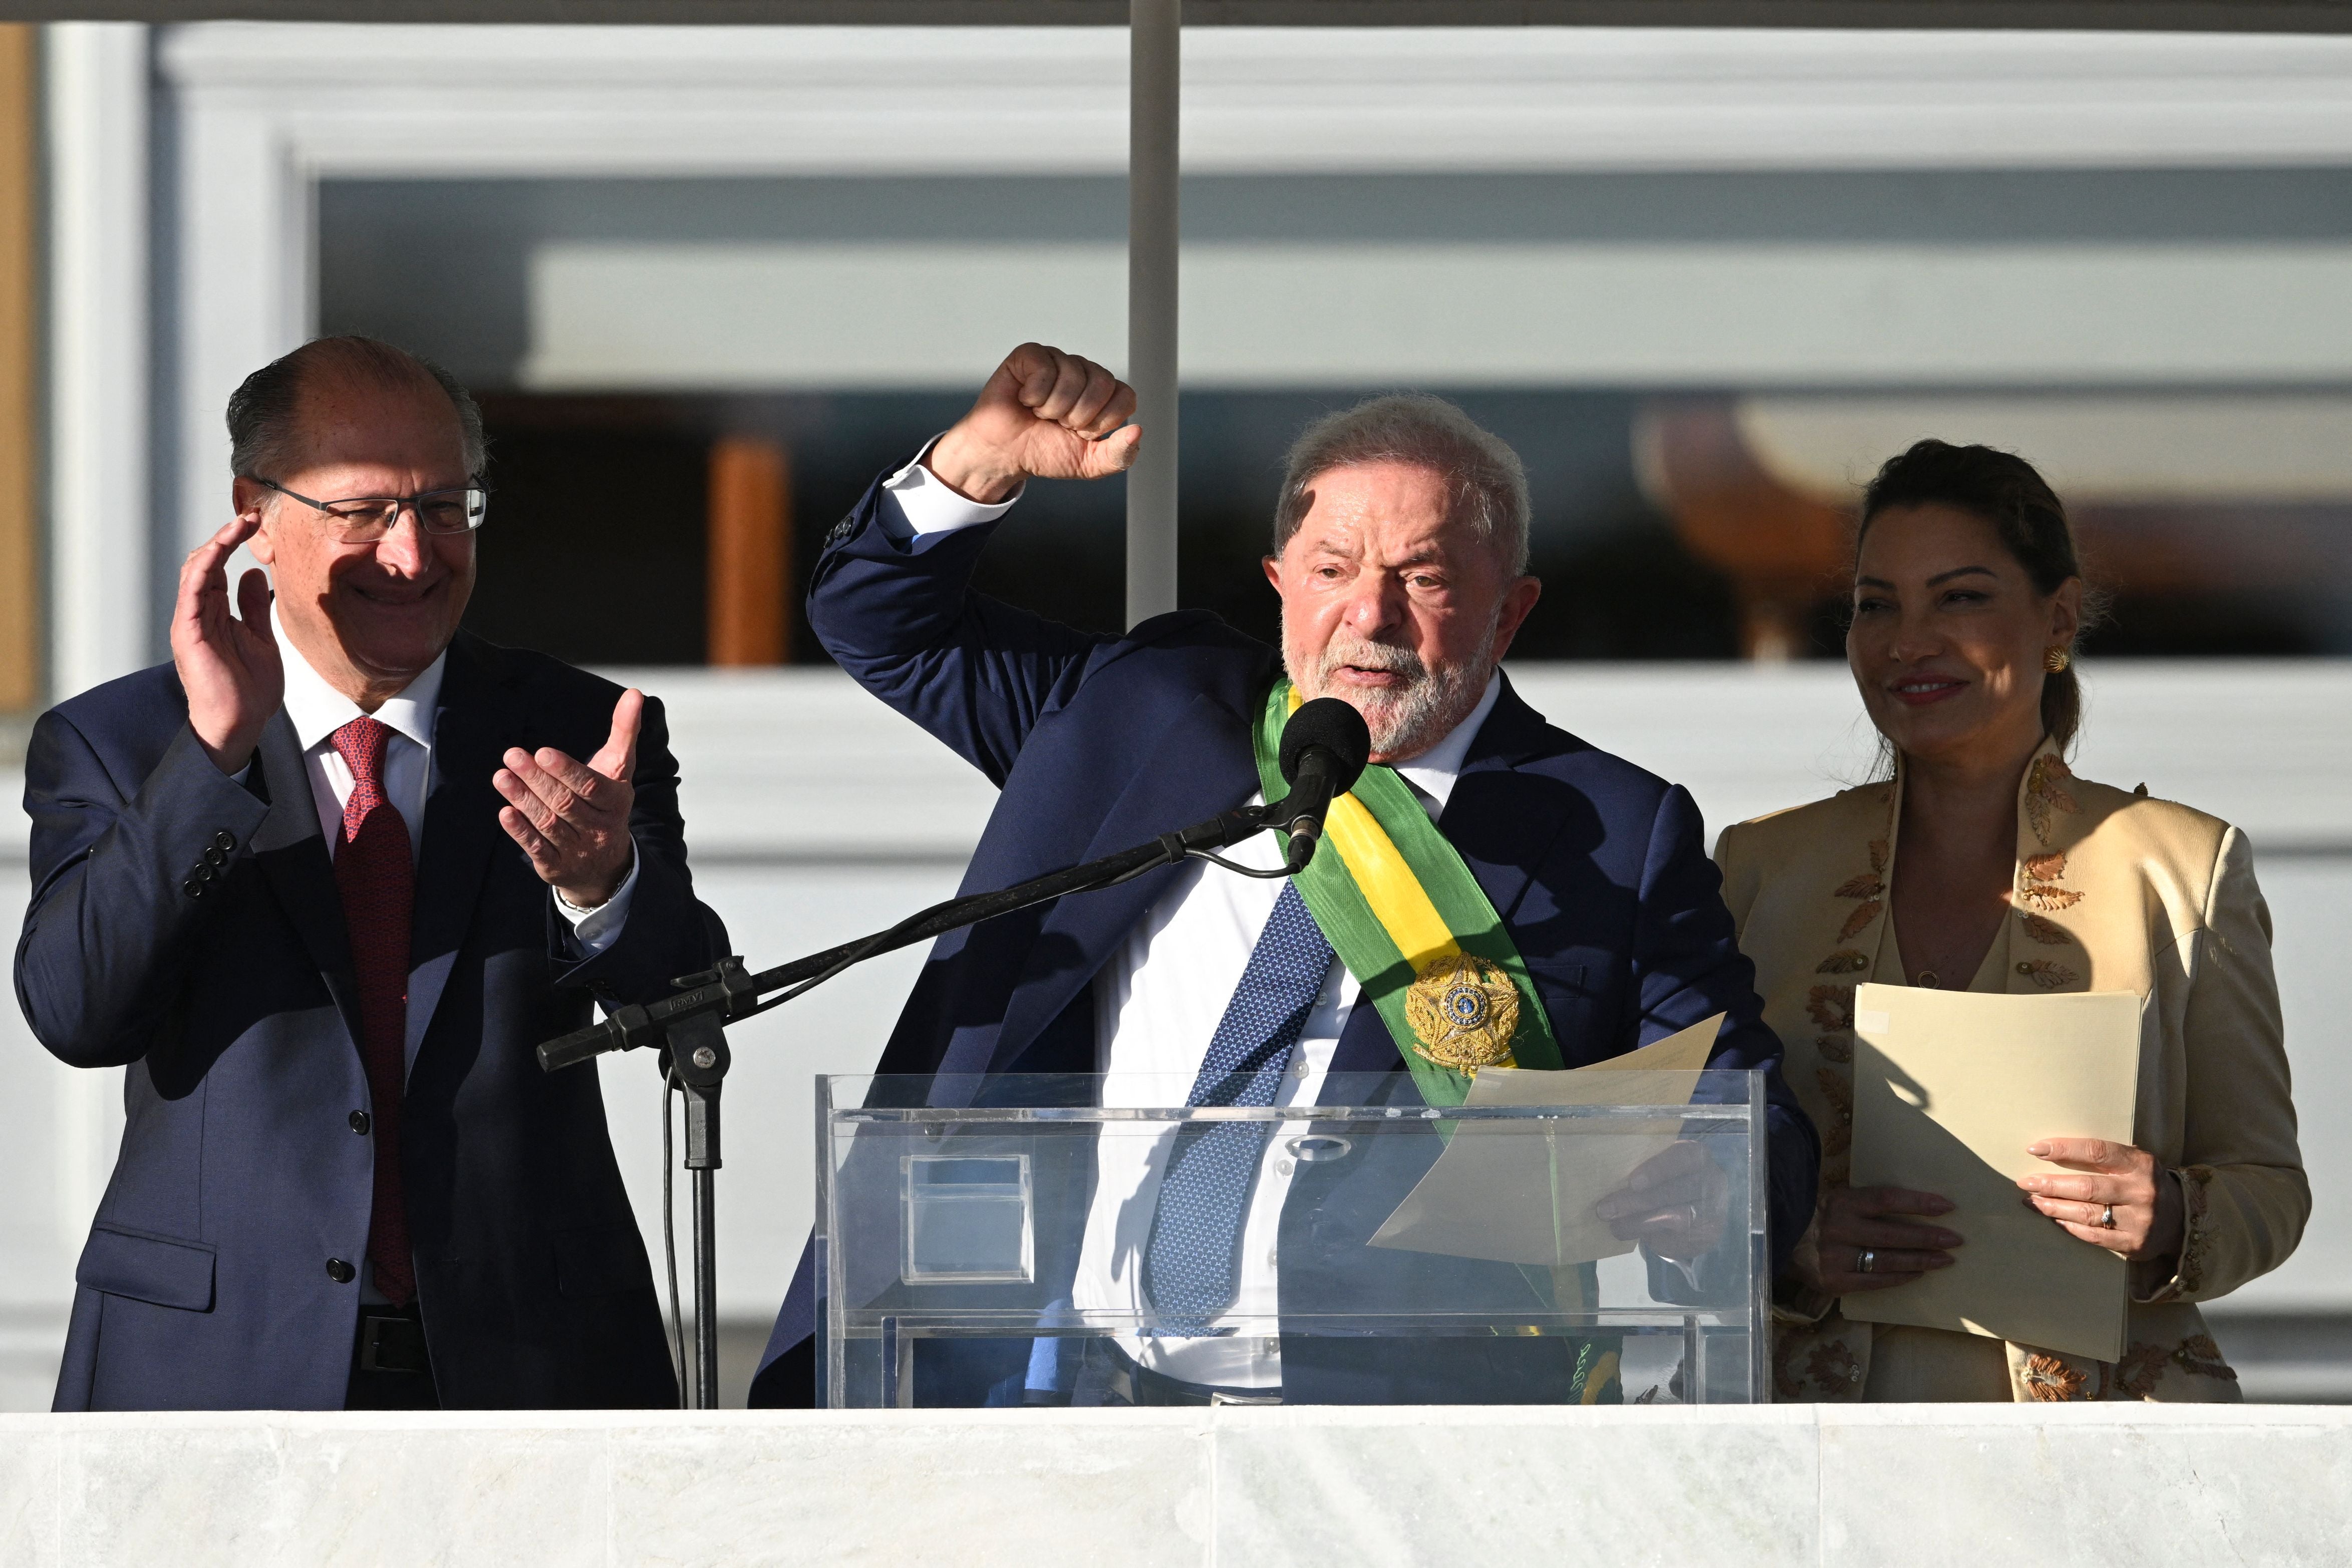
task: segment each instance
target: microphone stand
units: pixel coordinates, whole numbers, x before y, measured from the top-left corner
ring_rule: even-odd
[[[1073,894],[1103,889],[1197,855],[1252,877],[1280,877],[1302,870],[1316,841],[1295,829],[1290,798],[1270,806],[1244,807],[1120,852],[990,893],[964,895],[927,908],[879,933],[757,973],[748,972],[740,956],[675,981],[678,993],[650,1005],[625,1004],[600,1023],[541,1044],[535,1051],[543,1071],[553,1072],[614,1051],[659,1045],[686,1101],[686,1148],[682,1164],[691,1177],[696,1350],[692,1381],[692,1407],[715,1408],[717,1393],[715,1175],[720,1165],[720,1095],[731,1059],[724,1028],[780,1006],[866,958]],[[1234,865],[1213,853],[1276,824],[1294,829],[1293,847],[1283,870],[1264,873]]]

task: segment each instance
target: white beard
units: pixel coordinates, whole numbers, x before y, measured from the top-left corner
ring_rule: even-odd
[[[1434,747],[1476,706],[1495,669],[1494,646],[1499,628],[1499,611],[1473,655],[1459,664],[1433,669],[1409,649],[1360,640],[1343,631],[1335,632],[1312,670],[1302,672],[1291,660],[1286,616],[1284,641],[1286,672],[1306,699],[1338,695],[1360,709],[1370,734],[1372,755],[1393,760],[1410,760]],[[1330,674],[1342,664],[1391,672],[1402,677],[1402,685],[1369,690],[1359,688],[1331,689]]]

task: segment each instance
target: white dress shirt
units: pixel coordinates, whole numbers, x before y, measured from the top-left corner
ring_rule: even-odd
[[[363,713],[355,703],[328,684],[310,665],[287,636],[274,607],[270,617],[284,671],[283,706],[302,750],[313,800],[331,858],[340,842],[342,814],[355,784],[350,768],[331,740],[334,732]],[[371,716],[392,730],[383,766],[384,793],[406,823],[413,860],[421,857],[425,809],[435,778],[435,725],[446,661],[446,651],[398,694],[385,700]],[[579,910],[557,893],[555,904],[572,925],[585,956],[599,954],[615,942],[625,921],[637,873],[633,853],[631,871],[613,897],[594,910]]]
[[[1094,981],[1097,1056],[1106,1107],[1162,1107],[1185,1103],[1211,1042],[1286,881],[1240,877],[1196,860],[1189,862],[1110,956]],[[1275,1125],[1244,1221],[1234,1306],[1204,1337],[1118,1336],[1120,1347],[1145,1367],[1188,1382],[1237,1388],[1280,1386],[1277,1238],[1294,1164],[1290,1143],[1307,1132],[1310,1117]],[[1164,1124],[1107,1124],[1097,1145],[1097,1178],[1071,1301],[1073,1308],[1149,1323],[1153,1315],[1142,1291],[1142,1264],[1174,1131]],[[919,458],[885,482],[880,525],[899,539],[951,531],[1001,517],[1017,498],[988,507],[962,497],[920,465]],[[1360,982],[1335,956],[1294,1051],[1276,1104],[1316,1105],[1340,1035],[1360,997]],[[1476,707],[1437,745],[1395,769],[1416,789],[1433,820],[1442,812],[1472,741],[1498,700],[1502,682],[1491,676]],[[1274,869],[1283,862],[1279,838],[1267,832],[1223,852],[1252,869]]]

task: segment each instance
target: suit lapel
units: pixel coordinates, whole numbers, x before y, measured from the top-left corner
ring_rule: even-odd
[[[1552,745],[1545,721],[1511,687],[1506,674],[1504,689],[1471,746],[1438,823],[1443,834],[1461,856],[1496,912],[1508,926],[1534,875],[1565,823],[1573,801],[1562,788],[1529,789],[1516,768]],[[1394,1071],[1402,1066],[1401,1048],[1375,1007],[1358,1003],[1337,1042],[1330,1071],[1335,1075]]]
[[[1129,779],[1080,857],[1091,860],[1239,806],[1259,789],[1249,733],[1245,723],[1214,697],[1204,693],[1190,703]],[[1004,1071],[1094,976],[1111,951],[1168,886],[1180,869],[1171,865],[1113,888],[1064,898],[1045,915],[1004,1016],[987,1071]]]
[[[506,837],[497,820],[502,801],[489,782],[506,748],[530,744],[507,689],[488,667],[470,639],[461,635],[450,647],[436,720],[432,781],[424,815],[422,847],[413,916],[405,1050],[411,1071],[468,929],[492,850]]]
[[[1521,763],[1549,747],[1547,723],[1510,686],[1507,676],[1496,706],[1475,738],[1440,821],[1441,831],[1461,854],[1497,913],[1508,925],[1538,865],[1544,860],[1576,802],[1571,791],[1559,787],[1529,789],[1516,771]]]
[[[252,842],[253,852],[341,1014],[356,1050],[360,1030],[355,977],[341,900],[308,772],[291,720],[281,708],[266,725],[258,747],[258,761],[270,808]]]

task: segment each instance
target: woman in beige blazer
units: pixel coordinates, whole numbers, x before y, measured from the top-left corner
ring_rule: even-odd
[[[1781,1400],[2237,1399],[2237,1383],[2196,1307],[2277,1266],[2294,1249],[2308,1211],[2270,950],[2271,925],[2245,839],[2235,828],[2188,807],[2076,778],[2064,761],[2081,711],[2073,648],[2084,622],[2084,585],[2063,507],[2029,464],[2003,453],[1925,441],[1888,463],[1864,495],[1847,653],[1864,706],[1892,754],[1886,779],[1727,830],[1717,847],[1727,896],[1786,1053],[1786,1072],[1823,1133],[1822,1198],[1776,1307],[1775,1386]],[[1938,1220],[1951,1207],[1937,1195],[1847,1186],[1852,1120],[1854,987],[1863,980],[2022,994],[2131,990],[2143,998],[2144,1050],[2133,1147],[2055,1137],[2033,1150],[2070,1174],[2024,1177],[2022,1198],[2079,1239],[2128,1259],[2132,1296],[2124,1355],[2113,1364],[1965,1333],[1848,1321],[1840,1298],[1905,1286],[1967,1244]]]

